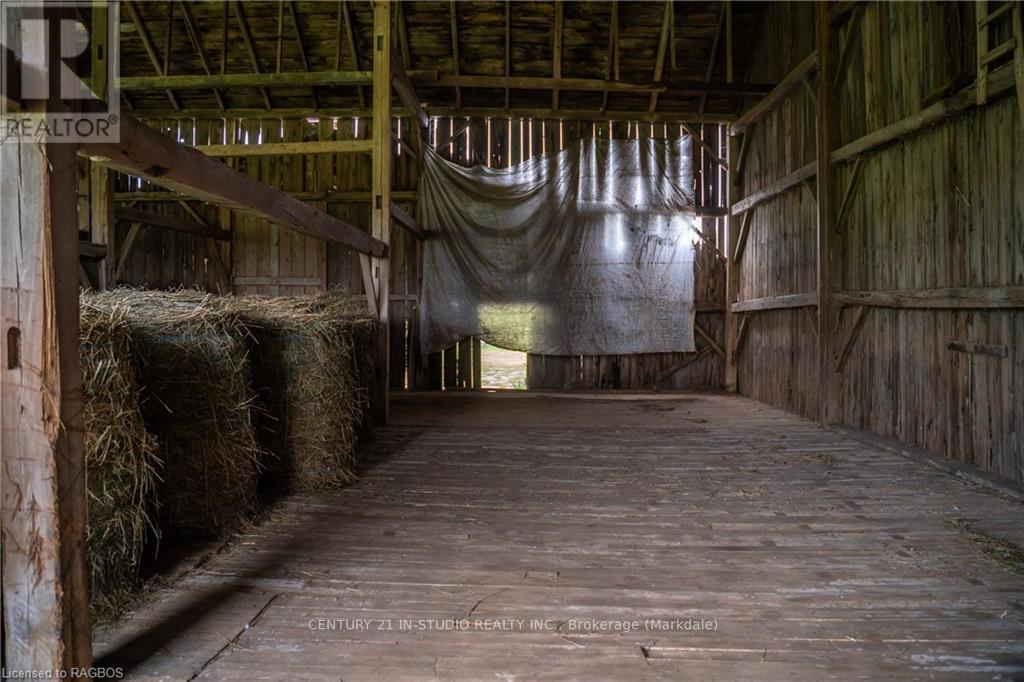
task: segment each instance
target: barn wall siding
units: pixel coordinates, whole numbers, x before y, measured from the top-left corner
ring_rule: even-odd
[[[364,292],[359,261],[356,253],[263,220],[196,202],[188,203],[208,224],[232,231],[230,243],[143,225],[117,279],[121,283],[155,288],[186,287],[233,293],[290,296],[311,295],[331,285],[358,295]],[[583,137],[676,139],[685,132],[678,124],[507,119],[475,119],[442,117],[434,119],[426,135],[445,157],[463,164],[485,163],[499,168],[563,148]],[[671,353],[581,357],[529,356],[530,388],[720,388],[722,361],[716,352],[699,355]],[[302,195],[317,207],[364,230],[370,221],[371,157],[367,154],[246,157],[225,159],[234,168],[279,189]],[[393,225],[390,250],[390,307],[392,388],[465,388],[473,385],[468,372],[452,373],[445,382],[440,354],[422,359],[416,346],[416,302],[421,279],[421,246],[406,230]],[[373,135],[368,118],[270,118],[160,119],[148,123],[188,144],[239,144],[364,139]],[[695,296],[703,309],[696,320],[720,345],[723,341],[724,266],[720,253],[723,218],[704,218],[701,226],[707,238],[696,243]],[[189,212],[177,201],[146,201],[149,192],[163,192],[160,187],[121,175],[117,180],[122,205],[191,220]],[[395,202],[415,216],[419,164],[405,148],[395,148],[392,191],[405,193]],[[695,145],[699,205],[720,206],[722,173],[701,146]],[[695,130],[717,148],[725,142],[721,127],[708,125]],[[409,119],[394,119],[393,133],[413,145]],[[123,247],[132,228],[128,223],[118,222],[115,243]],[[220,261],[232,268],[230,281],[213,250],[221,249]],[[131,203],[127,191],[140,192],[141,199]],[[449,366],[455,363],[456,350],[451,349]]]
[[[1024,285],[1024,130],[1012,93],[864,157],[860,182],[854,189],[850,209],[835,235],[841,254],[841,288],[845,291],[1013,286]],[[882,434],[1011,479],[1024,480],[1024,351],[1024,311],[917,310],[870,308],[841,378],[840,423]],[[858,31],[841,92],[841,145],[900,120],[971,81],[974,67],[974,18],[971,3],[868,3],[841,31]],[[813,311],[796,309],[754,314],[739,361],[739,390],[746,395],[811,418],[818,418],[817,353]],[[741,268],[740,300],[816,290],[816,219],[813,180],[756,208]],[[742,193],[749,195],[815,158],[814,100],[804,87],[753,128]],[[766,7],[764,37],[755,57],[754,80],[779,80],[813,49],[813,5],[783,2]],[[949,341],[967,341],[1007,347],[1007,358],[950,351]],[[849,163],[835,173],[840,197],[854,170]],[[854,311],[842,310],[840,342]]]

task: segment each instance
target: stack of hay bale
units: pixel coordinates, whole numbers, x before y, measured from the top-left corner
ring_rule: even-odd
[[[90,572],[91,603],[94,617],[103,621],[123,609],[139,585],[139,566],[147,533],[152,524],[153,498],[159,465],[155,438],[145,428],[139,408],[139,391],[132,354],[132,337],[124,306],[97,306],[87,297],[83,297],[80,313],[80,348],[85,404],[84,411],[88,504],[87,559]]]
[[[157,536],[183,538],[220,535],[237,529],[257,511],[260,491],[272,494],[320,489],[353,481],[355,438],[365,419],[368,387],[372,382],[372,346],[377,325],[362,302],[334,292],[309,299],[212,296],[195,292],[163,292],[123,289],[82,295],[82,355],[87,403],[87,448],[91,565],[94,604],[106,600],[114,581],[124,586],[117,600],[137,586],[139,563],[150,517]],[[116,375],[104,370],[97,358],[116,358]],[[110,518],[126,525],[133,520],[130,531],[118,532]],[[111,426],[125,412],[133,417]],[[111,428],[130,431],[130,438]]]
[[[261,409],[257,412],[258,432],[266,454],[263,490],[271,495],[286,491],[309,491],[342,484],[355,479],[354,454],[357,432],[367,405],[367,359],[370,355],[368,338],[375,324],[363,306],[355,305],[351,299],[338,295],[326,295],[313,299],[230,297],[219,299],[218,305],[239,317],[249,333],[254,384]]]
[[[251,386],[245,332],[238,318],[212,304],[212,297],[186,292],[160,292],[123,289],[96,295],[95,300],[125,307],[133,332],[138,373],[145,393],[141,411],[147,427],[156,437],[163,466],[158,491],[160,528],[166,536],[213,536],[236,529],[256,511],[256,478],[260,451],[256,440],[251,410],[254,396]]]

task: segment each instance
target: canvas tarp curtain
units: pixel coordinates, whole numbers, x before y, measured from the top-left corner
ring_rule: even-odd
[[[693,326],[694,199],[689,137],[675,141],[582,139],[561,152],[539,156],[509,168],[463,167],[447,161],[425,145],[420,190],[421,222],[427,231],[420,308],[420,339],[423,352],[435,352],[471,335],[501,347],[538,354],[620,354],[694,351]]]

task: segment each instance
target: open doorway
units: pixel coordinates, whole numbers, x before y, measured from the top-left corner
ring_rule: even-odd
[[[481,341],[481,389],[500,389],[527,390],[527,354],[523,352],[508,350]]]

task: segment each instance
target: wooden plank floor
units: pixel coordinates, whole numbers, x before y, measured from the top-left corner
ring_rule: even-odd
[[[267,680],[880,679],[1018,679],[1024,676],[1024,579],[989,556],[979,538],[987,534],[1024,544],[1024,509],[1020,504],[896,455],[818,428],[816,424],[741,397],[703,394],[562,396],[462,394],[395,398],[392,425],[381,432],[360,483],[344,490],[290,498],[264,522],[129,619],[96,635],[101,663],[126,666],[132,678]],[[713,629],[692,628],[709,620]]]

